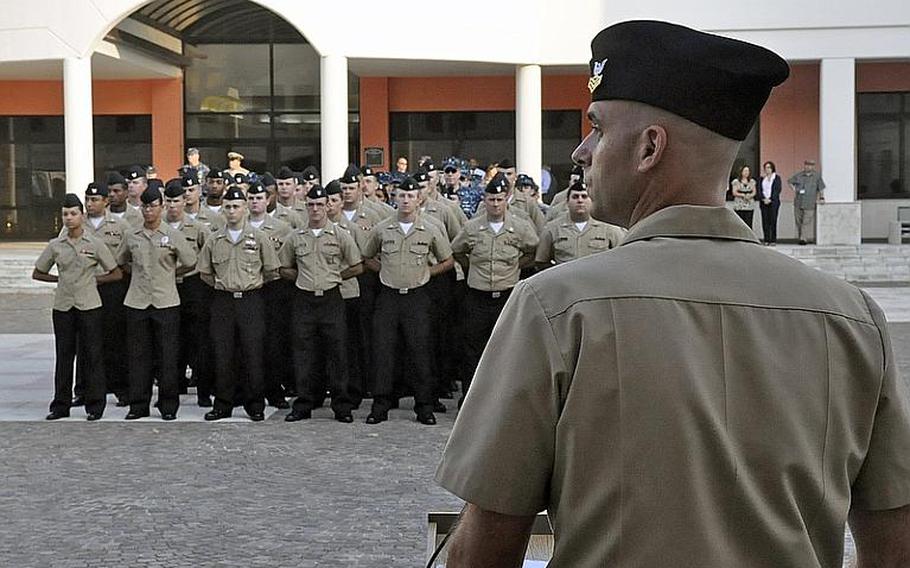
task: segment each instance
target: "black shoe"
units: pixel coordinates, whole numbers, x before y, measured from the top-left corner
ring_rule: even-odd
[[[803,240],[799,240],[798,243],[800,245],[807,245],[807,241]]]
[[[434,405],[434,407],[433,411],[437,413],[446,413],[447,411],[447,407],[441,402],[440,401],[436,401]]]
[[[285,398],[281,398],[274,401],[269,401],[269,405],[277,409],[288,409],[291,407]]]
[[[284,420],[287,422],[294,422],[311,418],[311,410],[297,411],[296,410],[286,415]]]
[[[162,420],[167,421],[171,421],[176,420],[176,413],[165,413],[161,415]]]
[[[144,411],[135,411],[131,410],[125,417],[126,420],[134,420],[150,416],[148,410]]]
[[[85,402],[84,397],[82,396],[77,396],[72,399],[71,403],[71,407],[79,407],[84,406]]]
[[[124,395],[116,395],[116,399],[115,406],[118,407],[126,407],[130,404],[126,396]]]
[[[67,412],[55,411],[50,413],[46,416],[46,420],[57,420],[63,418],[69,417],[69,413]]]
[[[264,414],[263,412],[252,412],[254,413],[249,413],[249,417],[251,421],[257,422],[262,421],[265,419]]]
[[[417,421],[422,424],[427,425],[436,425],[436,421],[435,417],[431,412],[426,414],[422,414],[417,416]]]
[[[196,398],[198,407],[203,408],[209,408],[213,407],[212,399],[208,396],[200,396]]]
[[[385,414],[377,414],[371,412],[366,419],[366,424],[378,424],[387,420],[388,420],[388,416]]]
[[[87,421],[96,421],[101,419],[102,417],[102,413],[100,412],[91,412],[93,413],[88,413],[86,417]]]
[[[335,420],[342,423],[353,423],[353,416],[349,413],[345,414],[335,413]]]
[[[206,421],[213,421],[231,417],[231,413],[216,409],[214,409],[203,416]]]

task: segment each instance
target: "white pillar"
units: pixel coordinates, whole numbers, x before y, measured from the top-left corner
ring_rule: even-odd
[[[92,84],[91,55],[84,57],[65,57],[63,66],[64,100],[65,169],[66,177],[66,191],[84,197],[85,188],[94,178]]]
[[[348,73],[347,57],[338,55],[326,55],[321,58],[320,68],[321,76],[320,98],[321,110],[321,180],[323,184],[342,175],[349,162],[348,147]]]
[[[828,202],[852,202],[856,200],[856,171],[855,60],[850,58],[822,60],[820,74],[820,159],[821,173],[826,183],[825,197]]]
[[[519,65],[516,70],[516,166],[518,172],[530,175],[539,183],[541,174],[542,162],[542,102],[541,69],[540,65]]]

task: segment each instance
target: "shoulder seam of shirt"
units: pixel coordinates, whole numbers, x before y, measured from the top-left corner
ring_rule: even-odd
[[[578,304],[587,302],[604,300],[609,301],[625,299],[653,299],[722,306],[735,306],[759,309],[808,312],[834,316],[864,324],[877,327],[874,320],[867,321],[854,316],[835,311],[815,308],[792,306],[773,306],[741,302],[729,302],[669,296],[628,294],[614,295],[602,296],[580,299],[574,301],[549,317],[555,318],[565,314],[570,309]]]
[[[534,300],[547,322],[548,329],[554,341],[557,351],[558,351],[565,370],[567,371],[571,368],[560,346],[559,341],[552,324],[551,318],[546,311],[535,288],[530,284],[526,285],[520,282],[519,285],[526,286],[529,290]]]
[[[888,362],[888,355],[883,331],[876,323],[875,326],[879,336],[882,359],[882,366],[879,384],[879,393],[877,398],[880,398],[881,392],[884,388],[884,383]],[[870,312],[870,317],[872,317],[872,310],[869,304],[870,299],[864,291],[860,290],[865,305]]]

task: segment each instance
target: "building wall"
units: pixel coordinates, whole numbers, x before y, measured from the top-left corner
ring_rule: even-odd
[[[154,164],[164,176],[171,176],[183,162],[183,92],[181,79],[164,79],[158,80],[108,81],[93,81],[93,101],[94,113],[98,115],[121,115],[146,114],[152,117],[152,150]],[[0,116],[63,115],[63,81],[0,81]]]

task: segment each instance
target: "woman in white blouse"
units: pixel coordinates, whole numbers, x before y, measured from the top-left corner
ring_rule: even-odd
[[[763,232],[763,240],[766,245],[773,246],[776,242],[777,223],[782,185],[780,176],[776,174],[776,167],[773,162],[768,161],[763,164],[764,175],[759,185],[759,195]]]

